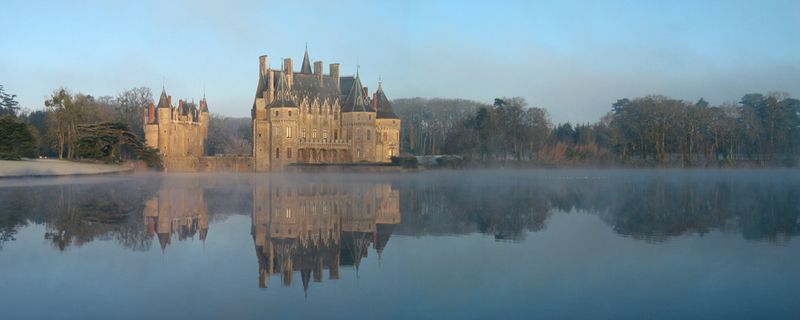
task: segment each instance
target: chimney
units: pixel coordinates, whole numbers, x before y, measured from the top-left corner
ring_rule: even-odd
[[[329,72],[331,77],[333,77],[337,87],[339,87],[340,83],[339,68],[340,67],[339,63],[333,63],[329,65]]]
[[[268,57],[267,55],[263,55],[259,57],[260,76],[265,76],[269,67],[268,61]]]
[[[320,86],[322,86],[323,82],[323,70],[322,72],[323,66],[323,62],[321,61],[315,61],[314,64],[314,73],[317,77],[319,81]]]
[[[151,102],[148,111],[148,122],[152,123],[155,122],[155,107],[153,102]]]
[[[168,104],[171,108],[172,106],[171,99],[171,95],[169,95],[168,98]]]
[[[267,89],[268,93],[267,94],[267,99],[266,103],[268,104],[272,102],[274,95],[274,86],[275,88],[274,79],[274,71],[271,70],[270,69],[266,75],[267,77]]]
[[[290,58],[285,58],[284,61],[284,70],[285,74],[287,77],[287,84],[291,89],[293,82],[293,70],[292,59]]]

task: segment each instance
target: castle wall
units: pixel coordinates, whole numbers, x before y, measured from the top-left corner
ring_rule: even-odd
[[[376,140],[375,112],[349,112],[342,115],[342,126],[345,132],[345,139],[350,141],[350,152],[353,162],[373,162],[375,158],[376,148],[377,145]]]
[[[377,119],[376,124],[378,139],[378,143],[376,147],[376,155],[375,162],[391,162],[391,157],[400,155],[400,131],[401,121],[398,119]]]

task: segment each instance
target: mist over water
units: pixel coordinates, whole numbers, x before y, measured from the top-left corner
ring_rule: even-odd
[[[432,171],[415,174],[201,174],[140,175],[0,181],[0,300],[7,318],[75,318],[80,316],[126,318],[261,318],[269,316],[316,318],[528,318],[532,317],[653,318],[713,317],[795,318],[800,279],[797,236],[800,231],[800,170],[497,170],[493,171]]]

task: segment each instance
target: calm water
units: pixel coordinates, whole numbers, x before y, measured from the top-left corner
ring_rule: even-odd
[[[708,318],[800,318],[800,171],[539,171],[431,172],[401,175],[197,175],[92,177],[66,179],[0,180],[0,318],[106,318],[125,319],[322,318],[326,319],[393,318]]]

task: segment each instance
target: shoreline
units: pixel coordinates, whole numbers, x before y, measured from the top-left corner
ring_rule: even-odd
[[[70,177],[104,175],[110,175],[134,172],[135,168],[127,166],[120,165],[74,162],[65,160],[49,159],[34,159],[30,160],[0,160],[0,179],[39,178]]]

